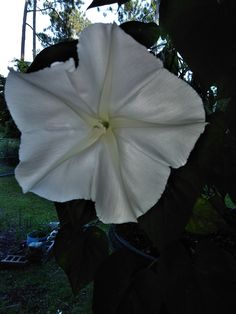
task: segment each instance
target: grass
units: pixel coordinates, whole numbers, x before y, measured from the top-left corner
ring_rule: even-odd
[[[0,230],[4,231],[15,230],[18,237],[23,237],[27,233],[35,229],[41,228],[46,225],[51,221],[57,220],[57,215],[53,203],[39,197],[31,193],[22,194],[21,189],[14,178],[15,177],[9,176],[11,177],[0,177],[0,209],[1,207],[0,216]]]
[[[92,285],[82,290],[78,296],[74,297],[71,290],[68,280],[64,273],[55,262],[52,257],[49,261],[44,264],[33,264],[28,266],[24,269],[6,270],[0,270],[0,313],[23,313],[40,313],[47,314],[66,313],[91,314]],[[52,203],[31,193],[22,194],[21,190],[13,176],[9,177],[0,177],[0,232],[14,232],[18,240],[25,240],[28,232],[34,230],[47,226],[50,221],[57,221],[56,212]]]

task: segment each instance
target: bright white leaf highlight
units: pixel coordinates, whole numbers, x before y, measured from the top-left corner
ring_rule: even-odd
[[[170,167],[177,168],[184,165],[200,134],[205,130],[205,115],[201,99],[191,87],[163,68],[162,62],[149,53],[145,48],[124,32],[115,24],[93,24],[83,31],[78,48],[79,67],[75,68],[73,60],[57,64],[34,73],[24,74],[11,71],[6,83],[6,98],[11,113],[22,134],[20,150],[20,162],[16,169],[16,177],[24,192],[31,191],[52,201],[63,202],[74,199],[92,199],[95,203],[98,216],[104,223],[121,223],[135,221],[158,201],[164,191],[170,172]]]

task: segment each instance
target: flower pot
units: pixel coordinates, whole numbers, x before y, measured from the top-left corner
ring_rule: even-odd
[[[47,240],[47,234],[41,231],[34,231],[30,232],[27,236],[27,241],[26,241],[28,246],[31,244],[29,243],[38,242],[43,242]]]

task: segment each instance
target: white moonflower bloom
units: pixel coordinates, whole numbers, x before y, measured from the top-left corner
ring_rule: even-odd
[[[77,69],[71,59],[33,73],[25,74],[11,71],[6,82],[6,100],[13,118],[22,133],[19,156],[20,162],[15,171],[15,175],[24,192],[31,191],[49,200],[63,202],[74,199],[89,199],[94,200],[98,217],[105,223],[115,223],[134,222],[157,202],[163,193],[170,173],[170,167],[177,168],[184,165],[200,134],[205,130],[205,115],[201,99],[191,87],[163,68],[162,62],[149,53],[145,48],[128,35],[115,24],[95,24],[88,27],[82,32],[78,46],[79,65]]]

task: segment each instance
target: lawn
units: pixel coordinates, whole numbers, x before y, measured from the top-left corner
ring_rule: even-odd
[[[53,313],[67,313],[90,314],[91,310],[92,286],[83,289],[77,297],[73,296],[67,279],[64,273],[55,262],[52,256],[50,260],[43,264],[34,264],[26,266],[24,269],[6,270],[0,270],[0,313],[8,314],[9,313]],[[25,240],[28,232],[48,227],[49,222],[57,221],[57,218],[53,203],[36,196],[32,193],[22,194],[21,189],[12,175],[7,177],[0,177],[0,234],[9,233],[15,240],[20,241]]]

